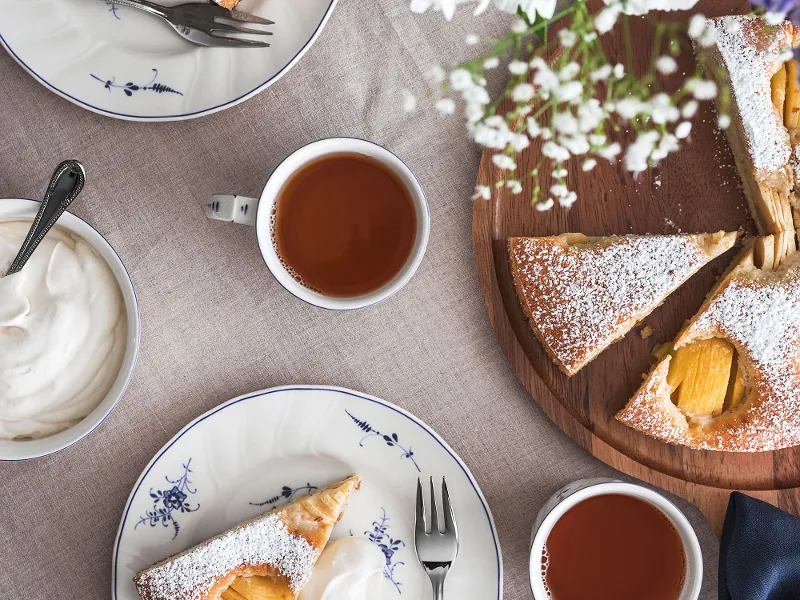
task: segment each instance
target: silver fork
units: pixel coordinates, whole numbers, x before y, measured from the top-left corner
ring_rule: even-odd
[[[236,10],[230,11],[216,4],[186,3],[170,7],[160,5],[147,0],[113,0],[117,5],[126,6],[142,10],[165,20],[184,38],[198,45],[217,47],[269,47],[269,43],[234,37],[239,34],[254,35],[272,35],[271,31],[232,24],[231,21],[264,25],[272,25],[273,21]]]
[[[427,524],[426,511],[421,482],[418,478],[415,526],[415,547],[418,559],[432,582],[434,594],[434,600],[442,600],[444,592],[444,581],[458,553],[458,535],[457,526],[446,482],[442,477],[442,496],[444,528],[440,526],[433,476],[430,481],[431,498],[430,503],[430,532]]]

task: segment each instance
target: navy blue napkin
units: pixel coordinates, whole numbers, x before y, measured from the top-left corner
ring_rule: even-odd
[[[731,495],[724,523],[719,560],[719,600],[800,600],[800,519],[789,514],[769,504],[735,491]]]

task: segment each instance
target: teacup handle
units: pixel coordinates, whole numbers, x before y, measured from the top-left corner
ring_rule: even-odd
[[[234,195],[212,195],[206,207],[206,215],[209,219],[227,222],[232,222],[245,225],[255,226],[259,200],[257,199]]]

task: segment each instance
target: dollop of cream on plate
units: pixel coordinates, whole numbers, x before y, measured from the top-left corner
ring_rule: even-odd
[[[386,563],[385,557],[381,550],[366,538],[344,537],[331,543],[325,548],[312,572],[311,577],[301,591],[299,600],[371,600],[375,598],[383,577],[383,569]]]
[[[0,439],[39,438],[52,435],[68,428],[86,417],[107,395],[119,374],[124,356],[127,338],[127,318],[121,290],[108,264],[84,239],[61,227],[53,227],[21,272],[0,278]],[[0,221],[0,275],[5,274],[22,244],[31,225],[30,221]]]

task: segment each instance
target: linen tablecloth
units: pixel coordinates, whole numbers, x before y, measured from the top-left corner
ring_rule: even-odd
[[[143,320],[140,359],[128,393],[104,424],[84,441],[54,456],[21,463],[0,463],[0,598],[83,600],[109,596],[111,549],[123,506],[138,475],[155,452],[188,421],[217,404],[246,392],[276,385],[316,383],[353,388],[401,405],[428,423],[461,455],[481,485],[497,522],[504,559],[506,599],[529,599],[527,554],[530,531],[537,511],[555,489],[576,478],[620,475],[587,454],[549,421],[512,373],[489,326],[473,262],[471,242],[471,199],[480,152],[466,137],[460,117],[442,118],[431,109],[406,116],[400,111],[400,87],[424,88],[423,71],[434,62],[450,63],[469,54],[462,42],[469,31],[500,33],[509,17],[495,12],[475,20],[465,7],[448,25],[439,12],[413,16],[406,0],[342,0],[317,43],[289,74],[262,94],[238,107],[199,120],[161,124],[125,123],[90,113],[50,93],[0,52],[0,197],[40,197],[54,166],[64,158],[80,158],[88,169],[88,185],[73,210],[103,233],[123,258],[136,286]],[[252,229],[207,221],[202,210],[209,194],[218,192],[257,196],[273,167],[300,145],[328,136],[359,136],[386,146],[410,164],[426,190],[432,214],[432,232],[426,258],[410,284],[393,298],[375,307],[343,314],[314,308],[286,293],[264,268]],[[717,541],[701,515],[687,503],[677,500],[697,530],[705,557],[704,599],[715,598]]]

